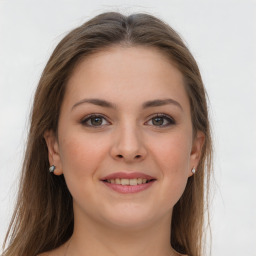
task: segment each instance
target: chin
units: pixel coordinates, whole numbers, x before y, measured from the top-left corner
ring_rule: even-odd
[[[128,230],[132,230],[142,228],[151,225],[155,221],[156,217],[155,217],[148,211],[144,208],[144,210],[139,207],[135,208],[131,208],[127,209],[128,208],[116,209],[112,209],[112,212],[109,212],[109,214],[105,213],[103,217],[105,223],[107,223],[113,227],[118,228],[124,228]]]

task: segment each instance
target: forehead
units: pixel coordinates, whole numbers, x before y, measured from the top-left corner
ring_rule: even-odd
[[[75,101],[90,97],[104,97],[111,101],[121,102],[130,100],[134,102],[139,101],[152,100],[156,98],[166,98],[168,96],[173,97],[182,102],[182,104],[186,104],[188,100],[184,86],[183,75],[167,57],[159,50],[155,48],[138,46],[129,47],[115,46],[91,55],[83,59],[74,70],[72,75],[68,82],[65,98],[71,98]]]
[[[100,51],[87,56],[79,62],[72,74],[71,78],[78,75],[85,71],[89,72],[94,76],[96,71],[97,74],[104,75],[116,75],[112,77],[116,77],[119,75],[116,73],[113,74],[114,71],[122,71],[123,76],[125,72],[128,75],[135,74],[137,73],[138,75],[143,73],[148,74],[148,72],[153,70],[155,71],[152,75],[158,72],[162,73],[166,71],[169,73],[171,72],[172,77],[183,77],[173,61],[163,52],[155,47],[135,46],[112,46],[104,49]]]

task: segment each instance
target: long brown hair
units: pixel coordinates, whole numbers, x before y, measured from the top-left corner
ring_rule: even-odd
[[[126,16],[116,12],[107,12],[97,16],[72,31],[58,44],[50,58],[42,74],[35,96],[31,116],[31,123],[23,166],[17,203],[5,241],[4,246],[9,243],[2,256],[15,256],[19,255],[34,256],[40,253],[56,248],[61,245],[71,237],[73,230],[73,218],[72,197],[68,190],[63,176],[53,176],[49,172],[48,150],[43,136],[46,130],[52,130],[57,132],[59,113],[65,91],[66,84],[74,68],[81,60],[94,53],[114,45],[154,47],[163,52],[178,68],[183,74],[186,91],[190,101],[192,122],[194,132],[200,130],[205,134],[205,140],[196,174],[189,178],[183,195],[174,207],[171,227],[171,245],[176,251],[193,256],[203,256],[205,215],[208,211],[208,201],[209,187],[212,159],[212,147],[207,105],[206,94],[197,63],[180,37],[169,25],[152,15],[139,13]]]

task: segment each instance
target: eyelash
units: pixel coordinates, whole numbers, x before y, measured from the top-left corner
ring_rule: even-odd
[[[157,114],[151,117],[150,119],[151,121],[155,118],[162,118],[166,120],[167,120],[168,123],[164,125],[156,126],[154,127],[158,127],[162,128],[167,127],[173,125],[177,124],[176,123],[174,119],[170,116],[162,113],[158,113],[160,114]]]
[[[85,117],[85,118],[81,120],[81,124],[88,127],[99,128],[107,124],[100,124],[99,126],[90,124],[87,124],[88,121],[92,121],[93,118],[100,118],[104,119],[109,123],[110,123],[104,115],[100,114],[92,114]],[[162,128],[177,124],[176,123],[176,122],[171,116],[164,114],[160,113],[151,117],[147,123],[155,118],[162,118],[166,120],[167,120],[168,123],[163,125],[158,126],[152,125],[158,128]]]
[[[81,124],[88,127],[99,128],[100,128],[104,125],[97,126],[91,125],[93,124],[89,125],[86,123],[91,120],[93,119],[91,118],[101,118],[107,120],[107,119],[104,115],[100,114],[92,114],[85,117],[85,118],[81,120]],[[108,123],[110,122],[108,121],[107,121]]]

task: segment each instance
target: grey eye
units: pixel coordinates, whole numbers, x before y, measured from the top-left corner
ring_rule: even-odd
[[[172,125],[174,125],[176,123],[174,119],[171,117],[166,115],[160,114],[159,114],[155,116],[150,119],[147,123],[147,124],[160,127],[166,127]]]
[[[158,125],[156,126],[160,125],[163,125],[164,122],[164,118],[162,117],[155,117],[151,119],[153,120],[152,121],[153,125]]]
[[[102,124],[103,122],[102,118],[100,117],[91,117],[90,121],[91,119],[91,124],[95,126],[98,126]]]
[[[94,127],[98,127],[108,124],[108,122],[103,116],[97,115],[92,115],[90,116],[89,116],[82,120],[81,123],[85,126]]]

